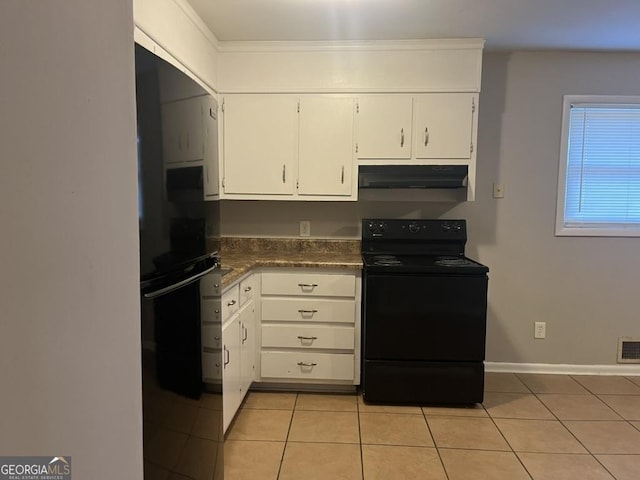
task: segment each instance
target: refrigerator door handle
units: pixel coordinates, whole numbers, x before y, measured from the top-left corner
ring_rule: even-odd
[[[198,280],[204,276],[208,274],[219,267],[218,262],[211,267],[188,278],[176,283],[154,291],[150,292],[144,294],[144,298],[152,299],[171,292],[190,284]]]

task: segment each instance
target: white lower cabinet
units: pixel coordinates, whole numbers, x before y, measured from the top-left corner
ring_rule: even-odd
[[[352,385],[359,383],[360,289],[360,276],[354,273],[338,273],[334,271],[310,271],[291,269],[284,271],[262,272],[261,301],[260,381],[270,383],[306,383]]]
[[[224,431],[226,431],[242,401],[241,374],[241,368],[240,337],[241,333],[239,314],[236,314],[223,328],[222,332],[223,338],[223,415]]]
[[[253,281],[251,276],[225,291],[222,296],[222,313],[223,317],[222,338],[223,361],[222,374],[223,396],[223,426],[225,432],[228,428],[255,378],[256,341],[255,336],[255,312],[253,296]]]

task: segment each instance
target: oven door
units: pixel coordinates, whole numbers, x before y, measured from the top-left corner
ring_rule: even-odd
[[[365,274],[363,310],[364,308],[364,356],[366,360],[480,362],[484,360],[485,352],[487,294],[488,279],[486,275],[400,274]]]

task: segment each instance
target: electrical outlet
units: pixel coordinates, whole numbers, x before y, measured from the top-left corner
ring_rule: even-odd
[[[534,338],[538,339],[542,339],[546,338],[546,322],[535,322],[534,327]]]
[[[310,229],[310,221],[300,221],[299,228],[299,232],[300,236],[305,237],[309,237],[311,232]]]
[[[500,199],[500,198],[504,198],[504,185],[499,183],[494,183],[493,186],[493,198]]]

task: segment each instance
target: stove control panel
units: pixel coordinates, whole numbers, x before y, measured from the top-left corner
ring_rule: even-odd
[[[385,233],[386,229],[386,225],[385,221],[379,220],[370,220],[372,221],[363,222],[363,236],[366,228],[366,233],[370,236],[374,237],[381,236]]]
[[[437,240],[466,241],[466,221],[462,219],[450,220],[442,220],[438,219],[428,220],[380,219],[363,219],[362,226],[362,239],[409,240],[413,239],[430,240]]]

